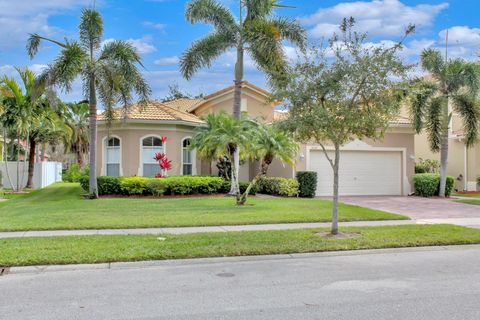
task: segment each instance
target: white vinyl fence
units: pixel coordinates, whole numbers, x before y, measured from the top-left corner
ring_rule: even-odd
[[[35,164],[33,180],[33,188],[38,189],[43,188],[53,183],[62,181],[62,163],[58,162],[40,162]],[[17,170],[17,162],[8,162],[7,165],[4,161],[0,161],[0,170],[2,173],[2,183],[5,188],[12,188],[7,177],[7,168],[8,166],[8,171],[13,187],[17,187],[17,182],[21,187],[25,187],[28,177],[28,163],[20,162]],[[17,171],[19,174],[17,180]]]

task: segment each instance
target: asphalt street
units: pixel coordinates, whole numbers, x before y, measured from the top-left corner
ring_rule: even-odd
[[[207,259],[157,262],[142,264],[113,264],[108,268],[83,267],[76,270],[61,270],[36,273],[29,272],[8,274],[0,277],[0,319],[175,319],[383,319],[436,319],[480,319],[480,246],[444,247],[334,253]]]

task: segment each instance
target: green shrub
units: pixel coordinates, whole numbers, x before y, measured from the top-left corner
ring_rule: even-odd
[[[88,176],[89,172],[89,168],[87,166],[85,169],[81,169],[79,165],[77,164],[73,164],[68,169],[63,172],[62,177],[62,181],[67,182],[80,182],[80,178],[86,175]]]
[[[440,166],[438,161],[437,160],[425,159],[419,158],[418,162],[415,163],[415,172],[416,174],[427,173],[438,173],[439,169]]]
[[[146,182],[152,178],[138,177],[125,177],[120,180],[120,185],[122,193],[123,193],[127,195],[140,195],[144,194],[147,189]]]
[[[296,175],[297,180],[299,184],[299,196],[302,197],[311,198],[315,197],[317,185],[317,173],[312,171],[299,171]]]
[[[89,191],[89,178],[88,174],[86,177],[85,175],[80,177],[79,182],[83,190],[87,192]]]
[[[272,195],[276,195],[288,197],[294,197],[298,196],[299,190],[299,185],[298,181],[294,179],[290,179],[279,177],[262,177],[258,183],[258,188],[259,192]]]
[[[122,194],[121,182],[122,178],[121,177],[101,176],[102,177],[97,177],[97,186],[99,195],[117,195]]]
[[[211,194],[218,193],[222,186],[224,180],[220,177],[200,176],[175,176],[171,177],[163,178],[167,184],[167,193],[172,194],[178,194],[182,195],[193,194]]]
[[[148,179],[146,182],[146,193],[154,196],[159,197],[163,195],[167,192],[168,186],[168,184],[167,179],[163,178],[164,179],[155,178],[157,179]]]
[[[219,189],[219,193],[227,193],[230,191],[231,185],[231,181],[224,181],[222,184],[221,188]],[[250,183],[248,182],[239,182],[240,193],[243,194],[247,189]],[[249,195],[256,195],[256,194],[258,191],[258,185],[252,187],[249,192]]]
[[[415,194],[419,196],[428,197],[437,196],[439,195],[440,181],[440,175],[433,173],[423,173],[419,174],[415,174],[414,178],[414,182]],[[446,190],[445,192],[446,196],[450,196],[453,190],[454,184],[454,178],[448,175],[446,185]]]

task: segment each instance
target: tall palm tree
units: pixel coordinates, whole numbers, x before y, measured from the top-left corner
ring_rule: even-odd
[[[303,47],[306,37],[304,29],[296,22],[283,17],[274,16],[274,9],[282,7],[277,0],[239,0],[238,18],[228,8],[214,0],[193,0],[187,5],[186,18],[191,24],[200,22],[212,24],[214,28],[212,32],[203,38],[194,42],[182,55],[180,63],[181,74],[188,80],[199,70],[204,67],[210,67],[213,61],[222,54],[232,49],[236,49],[235,78],[234,82],[235,88],[234,93],[233,116],[239,120],[241,111],[241,94],[244,71],[244,56],[247,51],[260,70],[264,71],[271,81],[279,81],[286,68],[286,60],[282,41],[287,40],[298,46]],[[238,180],[232,179],[232,185],[231,194],[239,194]],[[239,168],[238,161],[235,167]],[[238,176],[238,172],[234,175]]]
[[[269,167],[275,158],[276,158],[289,165],[293,165],[295,161],[295,157],[298,151],[298,143],[288,134],[275,125],[258,125],[258,127],[253,134],[253,140],[251,141],[252,155],[255,159],[260,159],[260,170],[259,172],[250,183],[245,192],[240,197],[238,203],[242,205],[246,203],[248,195],[252,187],[255,186],[258,181],[261,177],[266,176]]]
[[[427,49],[421,53],[421,67],[431,75],[432,80],[416,79],[411,96],[411,111],[415,129],[419,134],[424,128],[427,133],[432,152],[440,152],[441,164],[440,171],[441,175],[439,196],[445,197],[447,173],[449,140],[453,112],[457,113],[462,120],[465,134],[465,142],[467,146],[473,145],[477,139],[480,127],[480,108],[476,98],[480,85],[480,70],[476,64],[459,59],[444,60],[439,50]]]
[[[79,76],[82,81],[85,94],[89,104],[90,155],[89,153],[90,175],[89,191],[93,198],[98,198],[95,163],[97,146],[96,142],[97,136],[97,94],[106,111],[111,111],[116,104],[122,103],[125,107],[132,102],[135,93],[142,103],[147,100],[151,91],[137,66],[142,66],[140,55],[134,47],[126,41],[116,40],[107,43],[102,46],[103,28],[103,21],[99,12],[94,9],[83,9],[81,16],[79,30],[79,40],[67,40],[63,42],[43,37],[37,34],[31,34],[27,46],[27,51],[32,59],[37,53],[43,40],[59,46],[61,50],[59,55],[43,74],[43,78],[49,86],[59,87],[65,91],[70,91],[74,80]]]
[[[78,103],[68,103],[66,106],[66,110],[62,113],[64,117],[66,125],[71,129],[71,133],[65,141],[65,146],[67,150],[75,153],[78,165],[82,168],[84,167],[85,156],[88,152],[89,145],[88,134],[88,128],[89,108],[88,103],[80,102]]]
[[[205,119],[206,125],[197,128],[190,145],[190,149],[195,149],[200,157],[206,159],[214,159],[227,158],[232,165],[232,184],[234,179],[239,179],[236,175],[236,163],[240,163],[240,158],[245,158],[250,157],[253,135],[256,129],[256,123],[245,116],[241,116],[239,120],[222,111],[220,113],[214,114],[208,114]],[[242,150],[242,153],[236,152],[238,150]]]

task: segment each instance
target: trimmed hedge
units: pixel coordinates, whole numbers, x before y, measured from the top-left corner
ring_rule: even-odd
[[[279,177],[261,177],[258,182],[258,189],[260,193],[282,196],[287,197],[294,197],[298,196],[299,192],[299,182],[295,179],[290,179]]]
[[[176,176],[163,178],[131,177],[114,177],[102,176],[97,178],[98,189],[99,195],[150,195],[159,196],[167,194],[173,195],[204,194],[208,194],[219,193],[222,187],[224,180],[218,177],[184,176]],[[88,191],[89,185],[88,177],[81,177],[80,183],[83,189]]]
[[[222,184],[222,186],[219,192],[222,193],[227,193],[230,191],[231,187],[231,181],[224,181]],[[240,193],[242,194],[245,192],[249,185],[249,182],[239,182]],[[255,184],[250,190],[249,195],[256,195],[257,191],[258,193],[258,188]]]
[[[440,174],[428,173],[423,173],[419,174],[414,174],[414,182],[415,194],[419,196],[426,197],[438,196],[440,187]],[[450,176],[447,177],[445,196],[450,196],[453,190],[454,186],[454,178]]]
[[[315,197],[317,185],[317,173],[312,171],[299,171],[296,175],[297,180],[299,183],[299,196],[302,197],[311,198]]]

